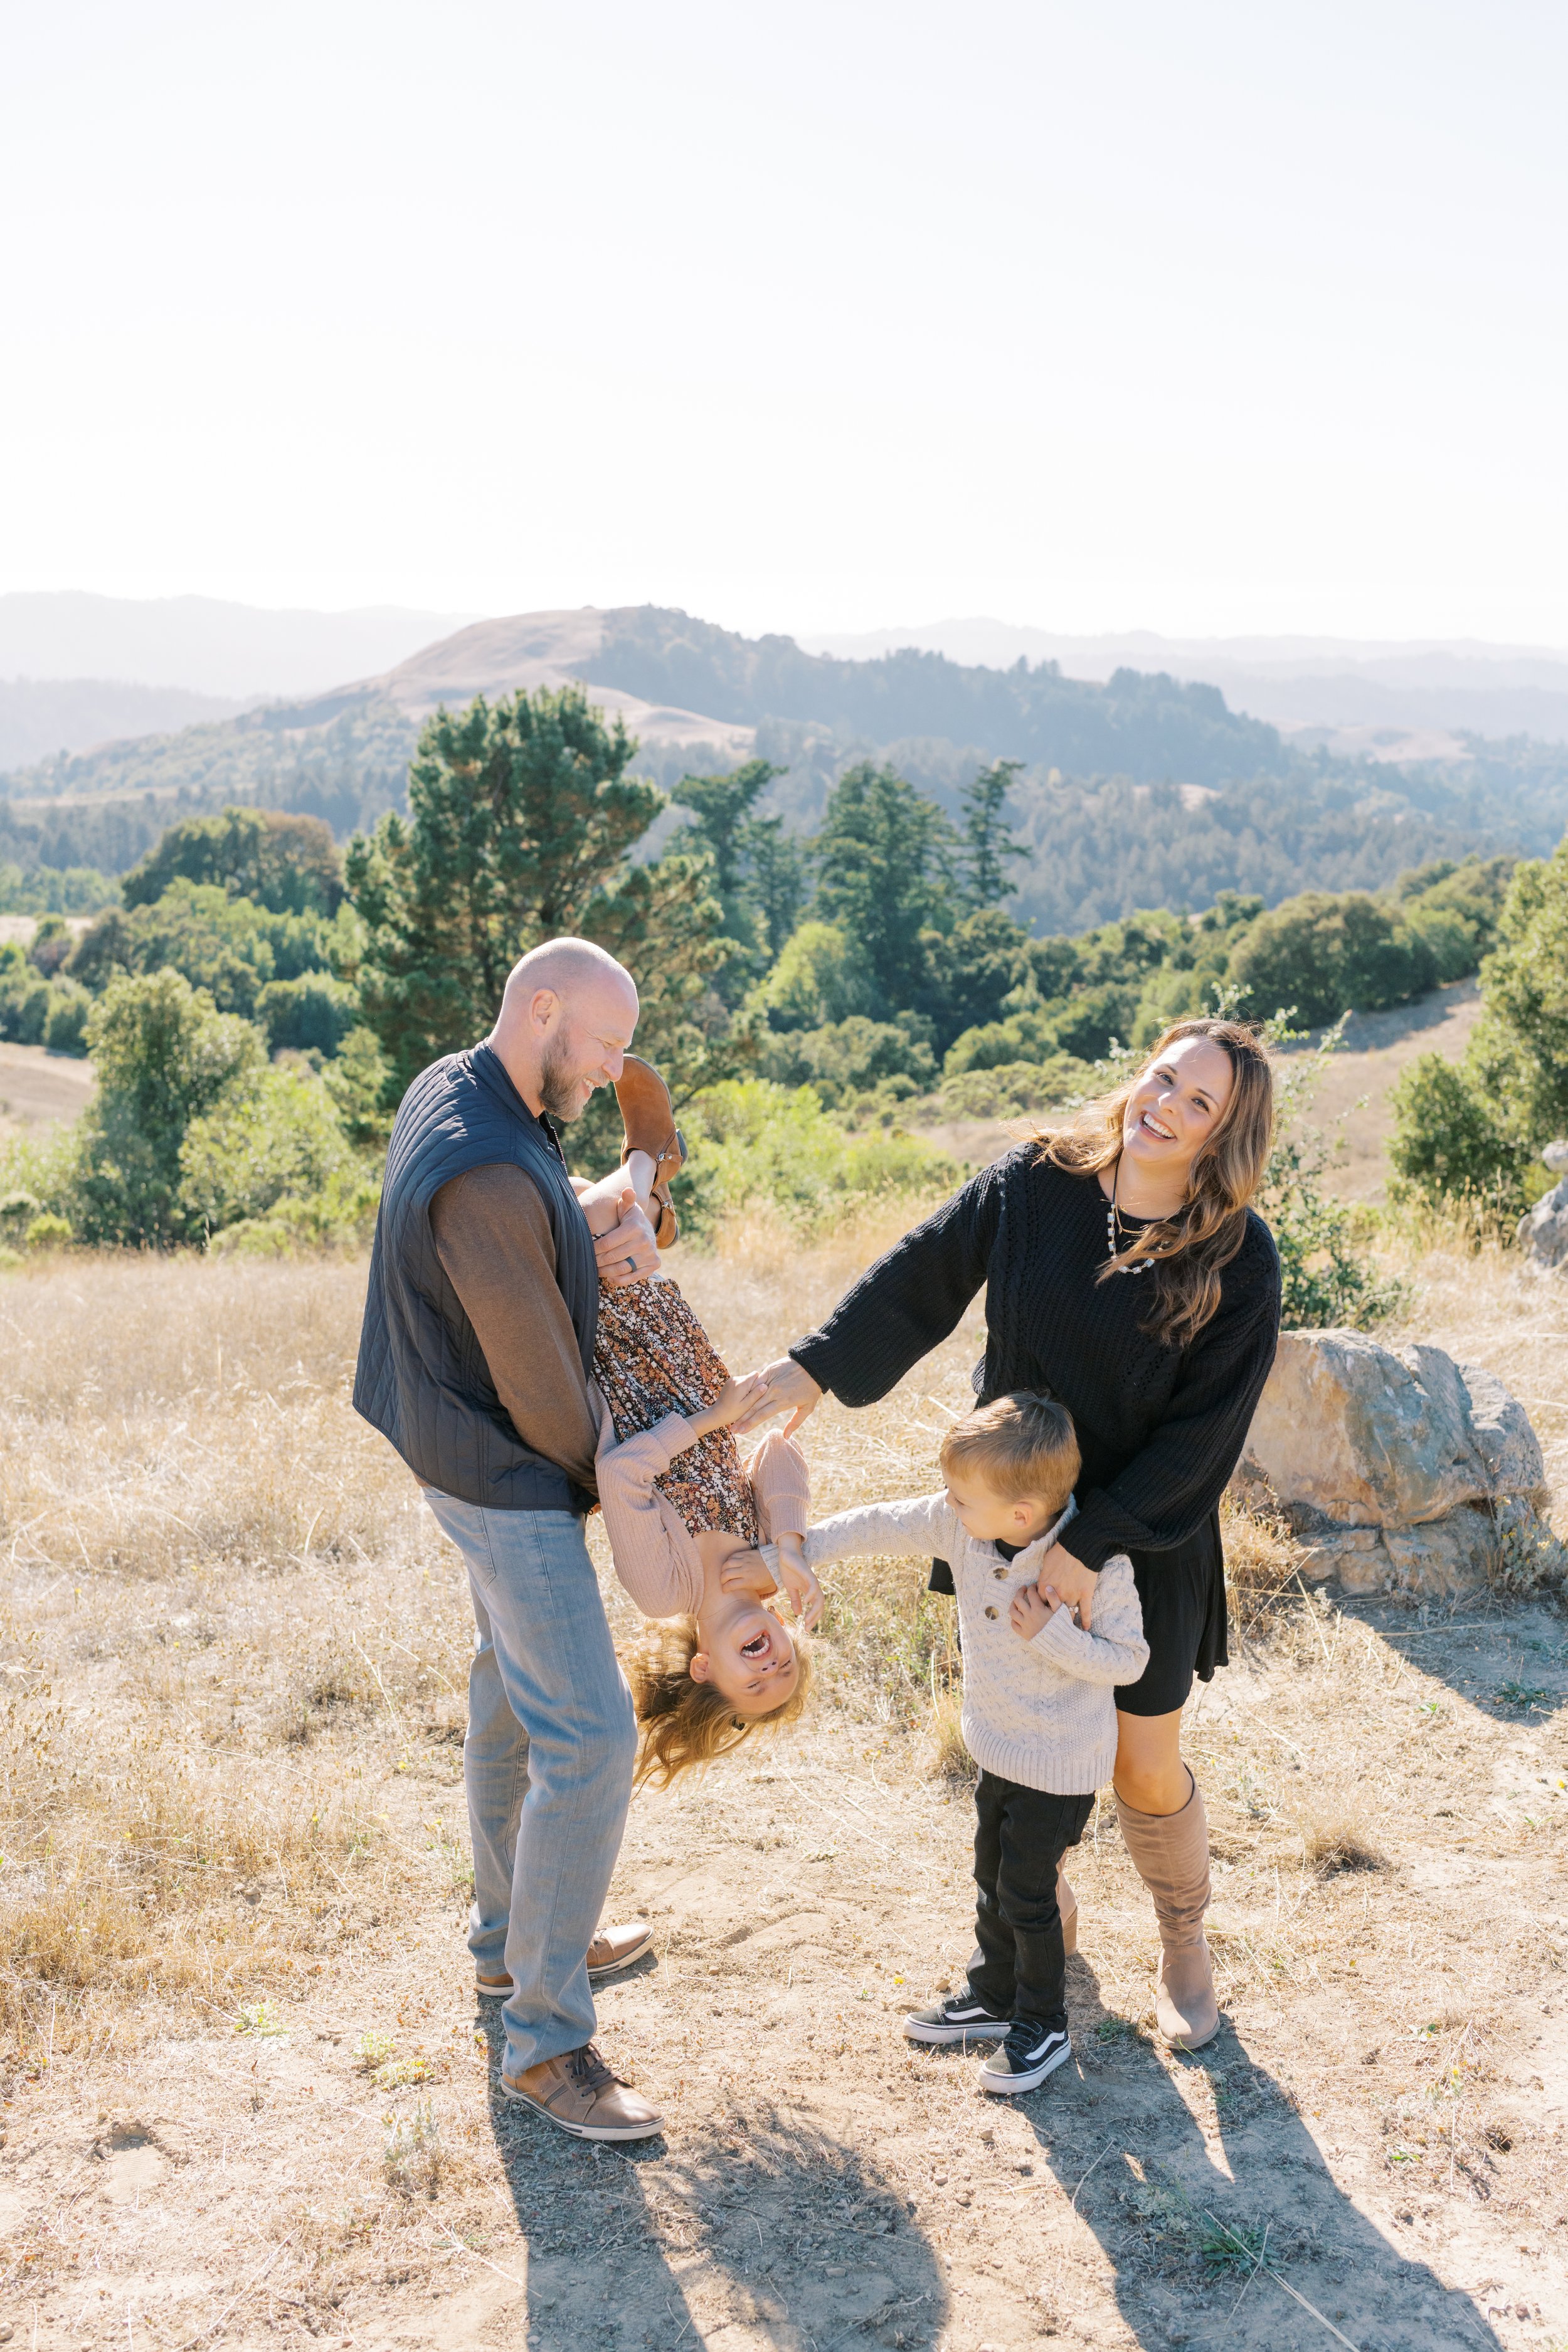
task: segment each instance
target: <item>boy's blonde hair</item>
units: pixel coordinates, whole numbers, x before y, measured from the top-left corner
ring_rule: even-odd
[[[794,1691],[776,1709],[756,1717],[739,1716],[712,1682],[695,1681],[689,1674],[689,1659],[701,1645],[695,1618],[689,1616],[655,1622],[647,1628],[629,1661],[629,1679],[641,1735],[633,1786],[668,1787],[681,1772],[708,1763],[737,1748],[749,1733],[794,1722],[804,1709],[811,1682],[810,1653],[798,1635],[793,1640],[798,1672]]]
[[[1065,1505],[1078,1480],[1082,1464],[1071,1416],[1062,1405],[1037,1391],[1015,1391],[978,1407],[947,1432],[938,1456],[944,1476],[964,1469],[977,1475],[998,1496],[1010,1502],[1032,1499],[1055,1507]]]

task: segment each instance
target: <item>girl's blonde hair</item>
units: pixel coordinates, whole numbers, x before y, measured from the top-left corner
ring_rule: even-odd
[[[1142,1327],[1148,1333],[1179,1348],[1185,1345],[1212,1319],[1220,1303],[1222,1272],[1239,1252],[1246,1234],[1246,1212],[1264,1176],[1273,1139],[1273,1066],[1258,1032],[1245,1024],[1208,1016],[1177,1022],[1167,1028],[1135,1073],[1108,1093],[1081,1106],[1066,1127],[1036,1130],[1045,1158],[1065,1170],[1089,1175],[1114,1165],[1121,1156],[1124,1112],[1131,1092],[1172,1045],[1194,1036],[1213,1042],[1226,1055],[1234,1076],[1231,1096],[1192,1164],[1187,1199],[1173,1216],[1151,1223],[1100,1270],[1100,1282],[1125,1268],[1152,1261],[1151,1313]]]
[[[683,1771],[709,1763],[736,1748],[749,1733],[794,1722],[804,1709],[811,1682],[810,1654],[800,1637],[793,1637],[798,1673],[792,1695],[777,1708],[758,1717],[738,1716],[714,1683],[692,1679],[689,1660],[700,1646],[696,1620],[689,1616],[656,1622],[646,1629],[629,1661],[629,1679],[641,1733],[634,1786],[668,1787]]]

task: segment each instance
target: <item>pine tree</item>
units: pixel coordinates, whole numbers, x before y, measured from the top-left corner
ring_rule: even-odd
[[[626,775],[636,747],[618,718],[609,726],[581,687],[521,693],[489,705],[482,696],[457,715],[440,709],[424,728],[410,771],[408,818],[393,814],[350,844],[344,863],[348,895],[365,928],[365,945],[355,974],[364,1019],[385,1055],[392,1100],[431,1059],[475,1042],[491,1027],[511,963],[542,938],[573,933],[595,939],[629,965],[644,1001],[637,1046],[653,1057],[681,1061],[688,1084],[706,1079],[726,1027],[721,1006],[704,1004],[709,976],[726,952],[709,856],[672,855],[634,867],[629,856],[665,802],[654,784]]]
[[[1014,778],[1024,764],[1017,760],[1001,760],[979,772],[963,791],[961,800],[963,812],[958,863],[960,875],[959,894],[963,905],[973,910],[998,906],[1013,887],[1007,870],[1009,860],[1028,859],[1028,848],[1013,838],[1005,813],[1005,803]]]
[[[854,940],[870,967],[886,1017],[913,1003],[922,981],[925,959],[919,934],[928,924],[942,928],[950,918],[946,889],[935,869],[938,859],[951,855],[952,829],[938,804],[889,768],[867,761],[847,770],[829,796],[816,845],[819,877],[815,911]]]

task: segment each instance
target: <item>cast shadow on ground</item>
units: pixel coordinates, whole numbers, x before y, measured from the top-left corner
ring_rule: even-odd
[[[1330,2347],[1334,2337],[1256,2263],[1258,2252],[1360,2352],[1501,2352],[1500,2341],[1463,2294],[1446,2289],[1424,2261],[1409,2259],[1335,2183],[1289,2097],[1226,2020],[1215,2042],[1181,2064],[1201,2109],[1211,2100],[1227,2173],[1212,2158],[1202,2129],[1152,2046],[1104,2011],[1094,1975],[1079,1958],[1068,1966],[1075,2060],[1020,2106],[1033,2127],[1043,2158],[1098,2239],[1110,2270],[1119,2311],[1140,2347],[1215,2341],[1237,2347]]]
[[[1365,1626],[1401,1655],[1502,1727],[1539,1728],[1568,1704],[1568,1626],[1559,1603],[1505,1598],[1489,1591],[1411,1605],[1379,1595],[1354,1595],[1331,1584],[1326,1590],[1334,1606],[1347,1620]]]
[[[575,2352],[590,2336],[595,2346],[689,2351],[731,2326],[783,2352],[829,2352],[830,2346],[879,2344],[893,2352],[930,2340],[946,2318],[947,2295],[935,2252],[912,2219],[903,2191],[865,2152],[847,2146],[812,2116],[808,2098],[787,2109],[751,2093],[742,2074],[720,2084],[707,2121],[684,2126],[679,2137],[619,2146],[577,2142],[504,2098],[499,2083],[502,2032],[495,2011],[480,2021],[490,2044],[490,2116],[520,2231],[528,2245],[529,2352]],[[686,2292],[700,2271],[700,2318]]]

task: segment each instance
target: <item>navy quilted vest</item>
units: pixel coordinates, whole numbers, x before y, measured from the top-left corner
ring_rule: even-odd
[[[524,1445],[500,1402],[475,1332],[437,1257],[428,1213],[440,1187],[473,1168],[510,1161],[527,1171],[543,1199],[553,1234],[557,1279],[574,1327],[585,1371],[591,1364],[597,1320],[598,1282],[593,1243],[553,1137],[522,1101],[492,1046],[483,1044],[435,1063],[416,1078],[402,1103],[391,1140],[374,1239],[353,1396],[354,1408],[389,1440],[421,1481],[477,1507],[518,1510],[586,1509],[589,1502],[561,1468]]]

